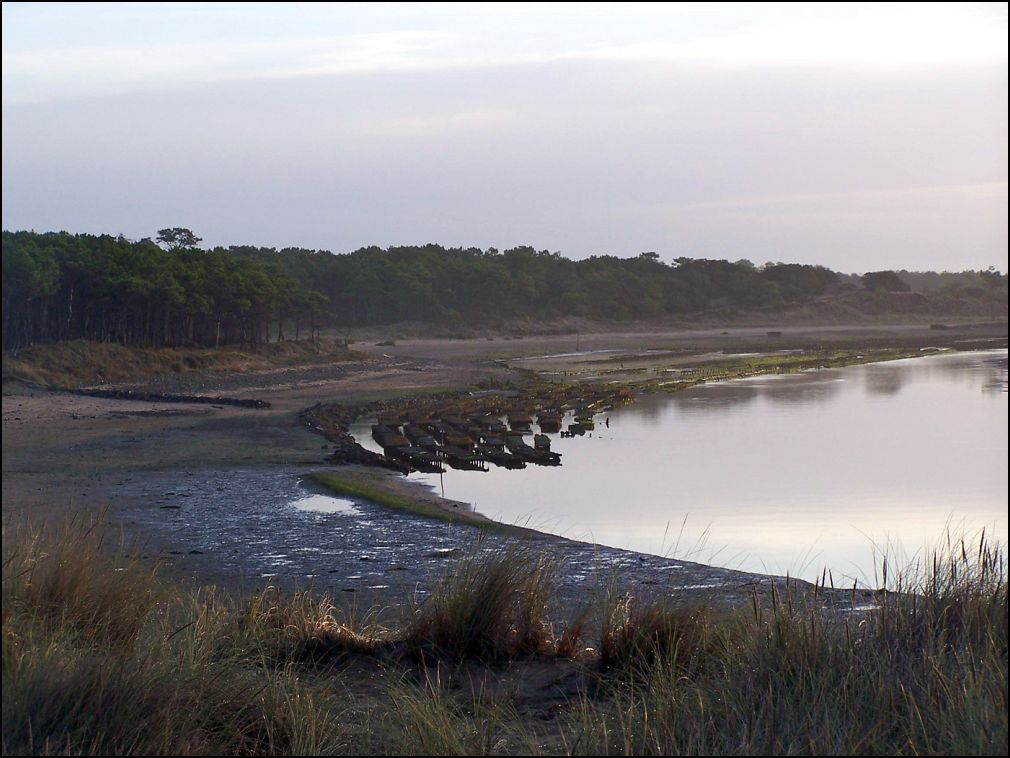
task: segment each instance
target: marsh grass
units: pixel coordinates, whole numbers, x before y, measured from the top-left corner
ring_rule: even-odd
[[[588,638],[594,609],[592,605],[586,605],[578,612],[572,618],[556,637],[554,652],[559,658],[575,659],[586,653],[587,649],[585,643]]]
[[[89,518],[78,514],[57,530],[26,523],[15,526],[11,535],[5,527],[3,559],[3,609],[5,623],[9,614],[31,613],[41,622],[54,627],[70,627],[85,633],[94,640],[106,643],[128,643],[138,635],[158,598],[155,566],[146,567],[130,556],[120,537],[115,547],[113,560],[103,549],[105,541],[116,538],[105,526],[103,512]]]
[[[490,698],[483,693],[449,693],[440,683],[427,680],[420,684],[403,681],[393,684],[389,690],[390,707],[384,710],[370,732],[383,735],[374,752],[386,754],[413,755],[490,755],[533,754],[537,750],[519,714],[511,704]]]
[[[1007,742],[1007,602],[1005,554],[983,537],[975,546],[953,538],[921,564],[891,575],[889,590],[879,593],[877,606],[864,613],[826,613],[816,601],[828,588],[799,596],[788,590],[774,593],[770,606],[756,601],[750,612],[724,615],[717,625],[681,624],[682,616],[667,617],[665,609],[651,605],[638,612],[619,607],[611,624],[614,653],[601,650],[617,669],[632,667],[638,675],[604,702],[584,698],[565,733],[566,746],[581,753],[600,754],[944,754],[1005,754]],[[708,665],[685,665],[685,648],[694,657],[702,646]],[[641,651],[648,652],[648,665],[642,665]]]
[[[354,619],[347,611],[337,608],[328,596],[316,597],[310,592],[296,592],[289,595],[276,587],[269,587],[254,596],[237,622],[242,636],[250,647],[257,646],[265,659],[281,663],[306,663],[317,665],[341,662],[354,655],[375,655],[387,637],[386,630],[375,621],[375,612],[368,612]]]
[[[2,678],[3,686],[3,754],[286,754],[292,752],[333,752],[340,743],[334,706],[324,688],[306,684],[289,665],[263,665],[262,646],[236,634],[234,604],[208,589],[188,597],[159,584],[154,571],[121,549],[106,550],[109,533],[100,520],[77,517],[55,528],[23,526],[4,529]]]
[[[457,560],[435,586],[430,597],[415,610],[406,630],[406,641],[417,655],[431,654],[491,661],[503,657],[547,652],[554,641],[547,617],[547,605],[553,591],[560,565],[557,559],[545,554],[537,554],[525,543],[510,543],[503,547],[485,548],[481,540],[472,553]]]
[[[812,369],[833,368],[914,357],[921,355],[917,348],[869,348],[860,350],[826,350],[806,351],[795,354],[778,354],[743,358],[737,357],[714,361],[684,371],[678,379],[649,380],[636,385],[647,391],[660,390],[670,392],[677,392],[702,383],[729,380],[768,374],[786,374]]]
[[[527,543],[482,541],[455,563],[397,630],[381,629],[368,614],[354,619],[325,597],[270,588],[240,604],[208,587],[188,594],[160,583],[153,567],[135,558],[99,520],[77,518],[55,528],[5,525],[3,538],[2,749],[5,754],[627,754],[1005,754],[1007,742],[1007,598],[1005,553],[984,537],[971,543],[950,536],[931,556],[898,573],[887,563],[874,607],[845,607],[844,592],[789,582],[735,610],[691,606],[673,597],[636,598],[611,589],[558,632],[547,615],[560,564]],[[561,698],[530,683],[558,668],[581,672],[588,685]],[[597,640],[593,653],[582,645]]]
[[[604,602],[600,635],[600,665],[604,671],[619,670],[631,673],[650,670],[654,664],[677,665],[681,668],[693,668],[700,664],[705,656],[717,654],[722,643],[721,630],[716,630],[713,612],[703,606],[678,604],[675,598],[668,596],[641,599],[628,595],[617,597],[616,592],[611,586]]]

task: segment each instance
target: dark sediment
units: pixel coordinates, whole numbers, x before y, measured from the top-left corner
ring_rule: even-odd
[[[299,469],[248,469],[176,471],[134,478],[117,488],[119,497],[132,505],[126,509],[127,525],[156,540],[169,572],[245,594],[269,585],[295,590],[311,585],[315,590],[361,608],[388,607],[394,619],[401,608],[423,599],[449,568],[452,560],[523,539],[533,548],[560,559],[562,568],[551,604],[556,617],[570,617],[595,600],[609,583],[616,582],[617,589],[642,595],[670,594],[686,602],[713,602],[736,606],[750,604],[754,592],[767,593],[774,584],[781,592],[785,579],[705,565],[684,559],[644,554],[567,539],[546,533],[526,532],[523,538],[458,522],[452,525],[364,501],[355,501],[351,513],[300,512],[291,502],[324,491],[302,477]],[[864,603],[872,596],[868,591],[837,593],[836,601]],[[810,586],[791,580],[796,588]]]
[[[73,394],[110,399],[160,403],[183,403],[224,405],[249,408],[262,409],[269,408],[271,403],[258,399],[236,398],[212,396],[162,393],[127,389],[122,390],[112,389],[72,389],[67,391]]]

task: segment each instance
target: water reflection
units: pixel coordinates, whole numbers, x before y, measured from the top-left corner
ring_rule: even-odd
[[[983,391],[1006,391],[1007,383],[1007,351],[991,351],[977,354],[978,360],[969,367],[961,360],[957,360],[957,354],[950,355],[941,360],[941,356],[934,356],[937,360],[919,361],[914,374],[921,377],[927,375],[959,383],[968,388],[975,388],[980,386]]]
[[[361,511],[355,506],[354,502],[348,499],[318,494],[314,494],[291,501],[290,505],[300,511],[331,514],[339,514],[355,516],[361,515]]]
[[[751,381],[742,381],[732,388],[729,383],[721,384],[701,385],[691,390],[674,394],[653,405],[653,413],[662,418],[663,407],[668,404],[673,405],[681,413],[689,416],[698,413],[705,415],[722,412],[732,412],[736,406],[744,405],[757,400],[762,393],[762,385]]]
[[[875,370],[866,370],[864,377],[864,386],[867,393],[871,395],[896,395],[905,384],[905,371],[900,367],[893,367],[882,364],[872,368]]]
[[[1008,389],[1008,360],[1005,354],[1002,356],[994,356],[987,358],[984,362],[987,373],[987,378],[983,385],[983,391],[992,392],[999,392],[1006,393]]]
[[[841,390],[841,384],[845,381],[837,369],[789,375],[761,377],[699,386],[689,391],[671,395],[669,401],[681,412],[688,415],[698,413],[709,415],[723,411],[730,412],[738,411],[740,406],[749,404],[761,399],[774,403],[795,406],[806,406],[827,402]],[[650,410],[662,419],[662,405]]]
[[[794,382],[776,382],[770,385],[763,395],[773,402],[797,406],[825,403],[842,390],[842,384],[845,380],[839,376],[826,375],[822,377],[813,378],[823,372],[816,372],[816,374],[806,374],[805,378],[809,377],[806,381]]]
[[[937,539],[952,519],[971,529],[985,527],[1001,541],[1007,538],[1007,351],[954,353],[886,363],[704,385],[674,395],[647,395],[636,404],[610,412],[610,428],[598,423],[593,437],[552,438],[552,448],[563,455],[561,467],[477,473],[450,471],[444,475],[445,496],[473,503],[484,514],[508,522],[529,518],[557,533],[641,551],[682,557],[686,545],[693,549],[692,559],[751,570],[815,577],[823,567],[873,583],[873,545],[900,542],[910,551]],[[352,432],[366,445],[370,443],[368,426]],[[438,475],[411,475],[438,487]]]
[[[649,426],[655,426],[662,422],[663,412],[661,406],[654,403],[647,403],[638,403],[622,411],[622,417],[633,418],[637,419]]]

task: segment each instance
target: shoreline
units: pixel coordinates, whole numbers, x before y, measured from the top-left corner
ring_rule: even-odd
[[[858,355],[853,358],[818,369],[803,369],[799,371],[777,371],[767,370],[706,379],[690,385],[678,386],[677,391],[701,385],[727,384],[772,378],[779,379],[800,374],[815,376],[825,370],[832,371],[840,368],[867,365],[884,365],[897,361],[912,365],[913,358],[928,358],[944,361],[944,355],[958,362],[953,356],[959,353],[983,356],[1001,356],[1001,358],[977,358],[987,363],[994,360],[1000,360],[1005,368],[1006,347],[967,351],[933,351],[913,353],[897,353],[890,355],[885,359],[872,355]],[[500,487],[509,487],[512,480],[507,474],[522,477],[525,472],[498,472],[503,477],[496,480],[496,491],[504,494],[492,495],[480,480],[480,475],[470,475],[464,472],[447,472],[446,488],[454,492],[457,498],[465,492],[466,502],[481,503],[499,514],[507,514],[505,519],[498,515],[495,522],[507,526],[511,523],[507,519],[516,517],[516,510],[509,507],[508,494]],[[767,576],[780,576],[784,574],[788,564],[790,576],[795,573],[812,581],[811,570],[815,568],[819,571],[820,563],[814,566],[815,561],[811,560],[810,565],[798,570],[796,566],[789,565],[789,558],[780,559],[776,565],[774,554],[765,555],[765,565],[761,565],[762,561],[756,557],[764,554],[753,548],[747,555],[746,563],[736,568]],[[384,479],[388,485],[409,498],[416,497],[437,501],[441,498],[438,493],[438,476],[407,476],[399,475],[394,478],[390,472]],[[838,543],[853,557],[851,565],[858,566],[854,574],[850,574],[849,581],[855,576],[861,587],[874,586],[872,569],[868,567],[872,545],[868,539],[864,552],[856,552],[860,547],[853,538]],[[610,541],[601,543],[617,549],[649,555],[662,555],[662,548],[658,551],[650,547],[641,540],[622,541],[616,534],[610,532]],[[573,528],[573,520],[565,521],[566,526],[560,531],[553,530],[548,516],[544,516],[544,527],[534,530],[555,537],[577,541],[587,541],[585,537],[568,535],[581,533],[582,527]],[[846,576],[846,569],[837,559],[842,552],[840,547],[835,550],[831,561],[823,564],[835,570],[836,575]],[[350,431],[360,437],[362,426],[367,427],[369,420],[368,416],[357,418]],[[913,535],[900,545],[900,549],[915,550],[919,544],[919,535]],[[520,493],[520,502],[526,502],[531,497],[530,488],[516,483],[516,492]],[[572,503],[566,502],[569,507],[546,511],[563,520],[558,514],[564,512],[575,518]],[[649,397],[661,394],[644,392],[636,398],[642,402]],[[731,565],[712,560],[708,561],[703,561],[717,567]],[[607,534],[603,525],[597,524],[596,529],[600,535]],[[826,551],[830,556],[832,549],[819,544],[819,550]],[[381,450],[373,443],[368,443],[368,450]],[[773,563],[773,569],[769,571],[767,562]],[[864,523],[871,525],[875,522],[871,519]],[[655,517],[655,513],[649,511],[651,519]],[[948,361],[940,365],[950,365]],[[530,502],[540,502],[533,498]],[[461,501],[457,500],[448,502],[458,503]],[[737,544],[730,541],[726,545]],[[847,571],[854,571],[850,566]],[[469,486],[463,482],[470,482]]]
[[[26,515],[37,521],[61,519],[70,508],[93,512],[108,506],[111,519],[123,522],[131,530],[142,523],[159,524],[181,511],[163,510],[163,506],[188,502],[159,503],[163,491],[124,496],[138,481],[149,478],[183,483],[205,470],[228,472],[247,466],[270,471],[319,469],[325,450],[333,450],[318,434],[302,425],[297,416],[314,402],[330,399],[354,405],[378,398],[390,399],[444,392],[462,392],[480,382],[495,384],[528,380],[527,372],[513,372],[482,357],[454,357],[461,343],[447,339],[427,352],[291,369],[271,379],[259,372],[220,375],[184,374],[121,387],[156,392],[262,398],[272,405],[267,409],[97,398],[5,382],[3,397],[3,490],[5,519]],[[699,346],[693,335],[682,345],[672,332],[661,345],[655,336],[633,335],[620,349],[639,352],[644,344],[673,346],[675,366],[710,367],[704,381],[726,380],[709,361],[697,362],[700,355],[727,361],[735,358],[714,349],[749,347],[749,343],[735,336],[707,335],[716,341]],[[140,529],[140,533],[164,542],[181,571],[199,582],[201,577],[186,566],[210,568],[206,578],[234,583],[202,555],[189,555],[190,550],[205,551],[205,546],[175,544],[184,533],[159,530]],[[423,502],[455,521],[461,508],[448,509],[438,493],[422,484],[372,469],[367,475],[389,494]],[[822,350],[833,348],[832,335],[806,328],[796,338],[774,339],[776,349],[802,349],[814,339]],[[981,338],[978,333],[931,332],[922,327],[907,349],[917,351],[923,344]],[[535,354],[552,351],[563,340],[552,340],[547,351],[531,337],[497,346]],[[609,364],[579,365],[578,355],[568,367],[579,373],[575,383]],[[571,539],[523,527],[508,528],[554,541]],[[983,337],[1006,345],[1005,323]],[[484,526],[507,527],[478,513],[470,514]],[[909,327],[902,326],[886,339],[905,340]],[[769,338],[758,333],[748,338],[767,350]],[[845,333],[840,349],[852,349],[853,334]],[[482,350],[497,343],[480,342]]]
[[[121,494],[132,504],[119,513],[127,521],[132,545],[142,535],[163,545],[159,558],[166,575],[196,589],[211,583],[237,597],[248,597],[271,587],[296,593],[310,587],[342,606],[378,609],[390,621],[412,602],[421,602],[459,559],[520,543],[559,562],[558,590],[549,602],[558,614],[571,614],[611,585],[621,591],[647,595],[670,594],[687,602],[723,607],[744,607],[758,595],[764,599],[788,586],[802,594],[813,590],[813,584],[804,580],[701,563],[685,557],[638,552],[491,521],[470,524],[457,518],[446,521],[354,497],[348,509],[304,511],[289,505],[317,494],[338,498],[301,467],[270,468],[260,467],[223,472],[214,469],[194,470],[182,481],[170,474],[130,482]],[[861,605],[873,599],[872,590],[852,587],[821,593],[825,604]],[[417,494],[417,484],[396,480],[386,482],[388,489]],[[168,510],[151,510],[145,502]],[[379,478],[393,475],[380,470]]]
[[[433,491],[429,486],[419,482],[411,482],[398,473],[387,469],[352,464],[339,466],[325,472],[314,472],[306,475],[309,480],[326,489],[336,496],[367,500],[371,502],[426,517],[462,523],[485,528],[503,525],[476,511],[471,504],[442,497]]]

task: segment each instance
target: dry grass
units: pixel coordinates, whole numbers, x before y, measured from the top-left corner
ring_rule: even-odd
[[[923,565],[910,567],[891,578],[891,591],[882,595],[880,605],[864,615],[830,613],[787,592],[776,595],[770,608],[756,603],[753,612],[720,619],[718,624],[699,624],[693,616],[685,628],[679,616],[650,605],[637,616],[632,609],[617,614],[611,659],[618,668],[632,665],[639,676],[611,692],[606,702],[585,698],[565,733],[566,745],[579,753],[639,755],[694,754],[1005,754],[1007,742],[1007,600],[1005,555],[983,539],[972,549],[961,540],[951,540]],[[685,665],[685,646],[693,657],[703,648],[705,665]],[[646,665],[636,651],[648,652]]]
[[[594,607],[588,604],[569,621],[556,638],[554,653],[560,658],[575,659],[586,653],[585,643],[589,635]]]
[[[677,606],[670,597],[641,600],[611,592],[598,604],[599,652],[593,656],[581,647],[596,625],[588,609],[556,636],[546,615],[558,564],[521,542],[493,548],[483,541],[454,566],[400,630],[391,632],[345,615],[328,598],[269,589],[242,606],[208,588],[188,595],[160,584],[154,572],[112,545],[101,522],[72,519],[58,528],[5,527],[3,536],[2,749],[5,754],[590,754],[1005,754],[1007,742],[1007,595],[1005,554],[983,537],[977,544],[951,539],[928,560],[891,577],[877,607],[861,614],[824,611],[819,594],[784,591],[746,611],[728,612]],[[531,695],[498,688],[493,695],[462,683],[494,681],[491,671],[542,671],[560,656],[574,657],[591,687],[544,710]],[[462,678],[429,676],[446,668],[469,672]]]
[[[447,655],[453,657],[492,660],[507,656],[547,652],[553,640],[546,616],[548,603],[559,568],[558,560],[546,555],[536,555],[524,543],[511,543],[502,548],[485,548],[482,540],[472,553],[454,563],[423,605],[417,609],[406,631],[406,640],[416,654]]]
[[[480,693],[450,693],[437,682],[425,681],[422,685],[401,681],[390,686],[388,706],[377,715],[376,722],[371,724],[363,743],[366,752],[396,755],[497,755],[534,754],[537,750],[517,711],[509,703],[496,701]]]
[[[188,598],[159,586],[152,570],[128,558],[125,552],[103,550],[107,532],[99,521],[72,520],[52,529],[25,527],[4,530],[3,585],[3,754],[285,754],[293,752],[333,752],[341,745],[334,706],[324,688],[306,684],[290,666],[264,664],[259,646],[235,634],[235,612],[230,603],[209,590]]]
[[[605,670],[647,670],[658,661],[668,663],[677,662],[681,667],[696,666],[704,656],[718,654],[721,641],[721,631],[715,629],[713,620],[714,612],[704,607],[679,605],[674,598],[667,596],[641,600],[631,596],[616,597],[612,588],[605,599],[599,650],[601,667]]]
[[[41,622],[53,627],[70,627],[104,643],[129,643],[137,637],[157,600],[156,567],[146,567],[128,556],[121,543],[112,560],[103,549],[103,543],[111,537],[104,525],[104,514],[87,516],[77,515],[57,530],[25,523],[13,528],[13,533],[4,532],[3,578],[3,609],[5,623],[9,616],[31,613]]]
[[[246,350],[230,346],[219,348],[171,348],[126,346],[115,343],[100,343],[78,340],[65,342],[37,345],[3,354],[3,380],[21,380],[58,387],[69,388],[114,382],[136,381],[159,375],[195,371],[223,371],[236,372],[315,363],[357,359],[363,356],[348,349],[337,341],[320,340],[315,344],[306,340],[264,344],[256,350]]]
[[[351,618],[347,613],[337,608],[327,596],[318,598],[307,592],[298,592],[289,596],[279,589],[270,587],[255,596],[238,622],[242,635],[259,646],[267,658],[278,662],[311,663],[317,665],[341,662],[354,655],[376,655],[386,636],[386,631],[373,622],[370,613],[359,619]]]

